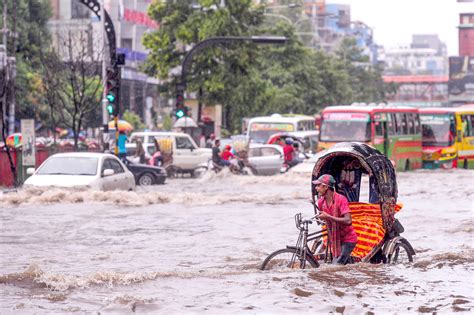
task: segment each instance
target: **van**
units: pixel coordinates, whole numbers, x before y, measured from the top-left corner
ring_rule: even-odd
[[[190,135],[185,133],[159,131],[161,132],[136,132],[132,133],[129,139],[129,143],[126,143],[127,151],[131,153],[135,151],[136,143],[137,139],[141,141],[144,147],[147,156],[152,156],[155,152],[154,138],[161,140],[166,139],[171,139],[171,150],[173,154],[173,164],[179,171],[192,173],[197,166],[208,161],[212,156],[212,149],[198,147],[197,145]]]

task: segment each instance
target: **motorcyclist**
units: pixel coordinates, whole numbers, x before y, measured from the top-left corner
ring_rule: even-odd
[[[221,157],[220,146],[220,139],[216,139],[214,143],[214,145],[212,149],[212,160],[215,165],[223,167],[224,166],[230,166],[230,161],[226,160],[225,160]]]
[[[293,146],[294,141],[290,138],[286,138],[285,142],[285,146],[283,147],[285,162],[288,166],[288,167],[292,167],[299,163],[297,159],[295,159],[295,150]]]

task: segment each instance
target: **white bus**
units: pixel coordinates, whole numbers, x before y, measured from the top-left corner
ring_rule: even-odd
[[[316,131],[315,117],[304,115],[286,114],[288,115],[272,114],[274,115],[253,118],[248,121],[247,135],[252,142],[257,143],[266,143],[271,135],[278,133],[285,133],[301,131]]]

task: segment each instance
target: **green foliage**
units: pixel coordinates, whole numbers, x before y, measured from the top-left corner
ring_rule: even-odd
[[[366,66],[368,60],[356,46],[353,40],[344,41],[336,55],[331,55],[304,47],[296,35],[293,26],[282,21],[275,24],[264,23],[263,6],[254,7],[251,0],[227,0],[225,7],[220,7],[220,0],[180,1],[154,1],[149,8],[149,15],[161,25],[159,29],[144,36],[143,44],[151,51],[143,69],[150,75],[155,75],[166,81],[168,95],[174,95],[173,85],[178,79],[175,69],[181,65],[187,52],[198,43],[205,39],[222,36],[280,35],[289,38],[287,45],[261,45],[239,41],[229,44],[221,44],[209,46],[195,54],[186,81],[188,91],[203,90],[201,101],[206,104],[223,104],[223,127],[229,130],[239,130],[242,117],[249,117],[274,113],[289,113],[315,114],[327,105],[345,104],[357,101],[380,101],[384,98],[385,88],[381,78],[381,70]],[[290,20],[295,21],[301,19],[301,10],[299,15],[289,16]],[[193,5],[199,4],[200,10],[193,9]],[[173,68],[175,75],[170,75]]]
[[[123,114],[122,119],[128,122],[133,126],[134,130],[141,130],[145,129],[146,126],[145,125],[142,121],[140,117],[140,116],[135,113],[128,110],[126,110]]]
[[[3,6],[7,4],[8,14],[7,26],[10,30],[15,31],[19,36],[14,40],[11,36],[8,41],[8,53],[11,57],[15,52],[17,70],[16,83],[16,119],[29,118],[34,118],[39,121],[48,120],[47,107],[44,106],[44,101],[40,96],[37,83],[41,78],[39,67],[39,51],[41,45],[49,45],[50,39],[49,31],[47,27],[47,23],[52,14],[50,6],[50,1],[42,0],[2,0],[0,3],[0,12],[3,12]]]
[[[163,118],[163,127],[162,125],[163,130],[167,131],[171,131],[171,130],[173,126],[173,122],[172,118],[168,115],[164,115]]]

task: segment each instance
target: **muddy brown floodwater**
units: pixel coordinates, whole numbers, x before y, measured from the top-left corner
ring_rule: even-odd
[[[290,313],[303,312],[356,314],[461,313],[471,314],[474,310],[474,252],[473,248],[474,172],[466,170],[418,171],[398,174],[399,200],[405,207],[396,215],[406,229],[402,235],[410,241],[417,253],[411,265],[358,264],[345,266],[325,266],[312,270],[259,271],[258,266],[270,252],[295,243],[297,235],[293,217],[297,211],[311,217],[310,177],[288,173],[271,177],[236,176],[226,173],[207,175],[201,179],[172,179],[165,185],[129,192],[98,192],[55,189],[20,191],[0,195],[0,265],[0,313],[63,313],[67,312],[106,313],[195,313],[205,311],[212,313]]]

